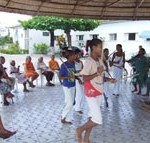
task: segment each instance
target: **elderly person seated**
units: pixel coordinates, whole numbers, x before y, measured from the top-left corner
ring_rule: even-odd
[[[5,78],[2,78],[1,81],[6,82],[10,87],[12,91],[14,88],[15,82],[15,78],[11,77],[9,77],[6,71],[7,68],[3,67],[3,66],[5,62],[5,58],[2,56],[0,56],[0,70],[2,70],[4,75],[5,75]]]
[[[16,131],[13,132],[8,130],[4,128],[1,118],[1,115],[0,118],[0,138],[5,139],[6,139],[14,135],[15,133],[16,135]]]
[[[54,72],[54,80],[58,79],[60,83],[62,83],[59,77],[59,73],[60,67],[58,63],[55,59],[55,55],[52,55],[50,60],[48,64],[49,64],[49,68]]]
[[[53,55],[52,54],[51,59],[49,62],[49,68],[54,71],[57,70],[61,69],[60,68],[58,63],[55,59],[55,55]]]
[[[6,106],[10,104],[7,100],[7,98],[11,98],[11,100],[14,96],[11,92],[11,88],[9,84],[5,82],[2,81],[2,79],[7,79],[8,78],[4,71],[0,69],[0,94],[4,95],[4,105],[6,105]]]
[[[53,78],[54,74],[52,71],[50,71],[46,65],[43,60],[43,57],[41,57],[38,59],[37,68],[39,71],[40,69],[41,74],[44,75],[47,81],[46,87],[47,86],[54,86],[54,84],[50,82]]]
[[[33,85],[34,80],[36,80],[38,78],[39,74],[37,73],[31,60],[32,60],[30,56],[27,56],[26,58],[26,62],[24,63],[25,73],[25,74],[27,78],[31,78],[31,82],[30,86],[33,87],[35,87],[34,83]]]
[[[10,74],[15,76],[16,79],[17,77],[18,83],[24,84],[23,85],[24,89],[22,90],[25,92],[29,92],[29,90],[28,90],[26,85],[28,82],[29,86],[33,87],[32,86],[32,84],[26,76],[25,74],[20,72],[20,66],[16,67],[16,64],[14,60],[13,59],[10,63]]]

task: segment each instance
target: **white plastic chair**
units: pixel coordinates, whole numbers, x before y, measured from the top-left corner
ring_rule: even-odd
[[[54,72],[53,70],[54,76],[52,80],[53,83],[56,84],[60,85],[61,83],[58,75],[59,73],[59,71],[55,70]]]
[[[44,75],[42,75],[42,71],[41,70],[37,70],[37,71],[39,75],[39,76],[36,80],[36,85],[38,85],[38,79],[40,79],[40,87],[43,87],[43,83],[44,77],[43,79]]]

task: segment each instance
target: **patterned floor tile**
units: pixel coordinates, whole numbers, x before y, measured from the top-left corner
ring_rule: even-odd
[[[6,128],[13,130],[17,130],[17,134],[9,139],[5,140],[0,139],[0,143],[77,143],[75,135],[75,129],[79,126],[86,122],[88,118],[88,109],[85,99],[83,102],[83,109],[84,115],[79,115],[73,111],[73,125],[69,126],[67,125],[63,125],[60,121],[61,117],[61,113],[64,106],[64,98],[63,91],[61,86],[49,87],[44,86],[41,88],[38,84],[38,88],[30,89],[32,91],[28,93],[22,93],[22,85],[19,85],[19,93],[15,93],[15,104],[7,107],[3,107],[0,109],[3,122]],[[135,94],[131,94],[131,87],[130,81],[126,83],[122,82],[121,85],[121,94],[118,98],[112,95],[113,86],[111,84],[109,87],[109,93],[108,97],[109,107],[107,108],[104,101],[102,103],[101,108],[103,119],[103,124],[94,128],[91,135],[91,143],[149,143],[150,139],[149,133],[150,125],[150,112],[145,111],[141,109],[142,102],[140,101],[141,97]],[[35,59],[35,57],[32,58]]]

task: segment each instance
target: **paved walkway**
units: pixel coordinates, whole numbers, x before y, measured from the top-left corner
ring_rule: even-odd
[[[88,109],[85,99],[83,106],[84,115],[79,115],[73,111],[73,125],[62,125],[60,121],[60,117],[64,103],[64,97],[62,87],[58,85],[54,87],[49,87],[43,86],[41,89],[39,86],[33,89],[32,88],[30,93],[23,93],[21,84],[19,86],[19,93],[16,94],[15,103],[16,104],[1,108],[2,117],[5,127],[11,130],[17,130],[17,134],[14,136],[6,140],[1,140],[0,138],[0,143],[76,143],[75,132],[75,128],[87,121],[87,113]],[[140,102],[141,97],[135,94],[130,94],[131,87],[129,82],[126,83],[122,82],[121,85],[121,93],[120,97],[116,97],[112,95],[113,86],[111,84],[108,90],[110,91],[109,98],[109,106],[107,109],[103,101],[101,106],[102,110],[103,120],[103,125],[96,127],[93,131],[91,137],[91,143],[150,143],[150,112],[146,111],[142,109],[142,102]]]

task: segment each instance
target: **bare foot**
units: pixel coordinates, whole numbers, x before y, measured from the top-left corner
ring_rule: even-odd
[[[76,131],[76,136],[78,143],[82,143],[82,132],[80,128],[77,128]]]
[[[61,118],[61,123],[66,124],[72,125],[72,122],[64,120],[66,119],[64,117],[62,120]]]
[[[144,94],[141,96],[150,96],[148,94]]]
[[[132,93],[137,91],[135,88],[132,92],[131,90]]]
[[[82,114],[84,113],[81,111],[76,111],[77,113]]]
[[[137,95],[141,95],[141,92],[138,92]]]
[[[90,143],[90,141],[82,141],[82,143]]]

